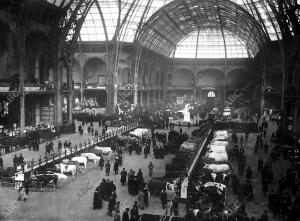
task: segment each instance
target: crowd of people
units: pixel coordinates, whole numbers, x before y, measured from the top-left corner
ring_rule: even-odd
[[[266,221],[272,219],[289,221],[290,220],[295,220],[300,215],[297,208],[300,208],[300,201],[299,197],[296,197],[299,189],[299,180],[300,176],[299,171],[291,162],[286,161],[285,164],[289,164],[289,165],[284,176],[278,178],[273,170],[275,163],[284,160],[288,160],[288,158],[284,156],[284,148],[278,144],[273,147],[271,151],[269,149],[271,145],[269,142],[267,135],[268,125],[264,118],[258,128],[259,133],[256,138],[255,144],[253,148],[255,156],[257,157],[257,167],[252,169],[250,165],[246,166],[247,162],[243,142],[243,137],[242,135],[239,140],[236,133],[232,135],[232,141],[237,148],[237,161],[238,175],[234,173],[231,177],[231,180],[233,192],[239,195],[239,199],[241,202],[252,201],[257,194],[262,194],[266,199],[268,203],[268,210],[265,210],[261,216],[257,220],[262,221]],[[261,180],[261,193],[254,193],[253,186],[253,180]],[[244,209],[244,218],[248,216]],[[245,139],[247,140],[249,134],[245,134]],[[240,182],[244,177],[244,182],[240,184]],[[238,147],[238,139],[240,142],[240,146]],[[257,177],[253,175],[257,174],[261,177]],[[269,212],[274,216],[271,218]],[[254,217],[250,220],[256,220]],[[257,173],[253,170],[256,169]]]

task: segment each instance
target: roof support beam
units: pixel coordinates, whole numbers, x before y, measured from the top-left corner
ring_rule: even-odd
[[[189,12],[191,20],[192,20],[196,28],[197,26],[198,28],[198,23],[194,18],[194,17],[191,12],[191,11],[188,6],[188,4],[185,0],[181,0],[181,1],[186,9],[187,11],[188,12]]]
[[[186,36],[190,33],[188,33],[183,29],[181,29],[181,28],[169,14],[163,9],[162,8],[163,15],[165,15],[174,26],[177,27],[180,32],[185,36]]]
[[[225,101],[227,86],[227,79],[226,81],[227,77],[227,48],[225,36],[224,31],[224,26],[223,21],[221,15],[221,11],[219,3],[219,0],[216,0],[217,6],[217,10],[219,18],[221,32],[222,34],[224,46],[225,53],[224,66],[224,75],[225,79],[224,92],[224,101]]]
[[[176,44],[169,39],[160,32],[153,27],[153,26],[147,23],[146,25],[145,23],[145,27],[149,26],[154,33],[157,34],[157,35],[165,40],[169,43],[174,46],[176,46]],[[144,31],[145,32],[144,35],[147,31],[147,30],[146,28]]]

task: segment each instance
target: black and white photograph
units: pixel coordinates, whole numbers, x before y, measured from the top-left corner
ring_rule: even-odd
[[[0,0],[0,221],[300,221],[300,0]]]

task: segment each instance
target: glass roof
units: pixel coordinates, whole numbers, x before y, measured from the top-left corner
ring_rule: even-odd
[[[121,0],[122,7],[121,14],[121,20],[123,20],[125,16],[129,11],[129,15],[123,29],[120,38],[121,41],[128,42],[133,42],[137,29],[145,11],[144,20],[146,20],[158,10],[166,4],[173,0],[150,0],[150,5],[149,9],[145,13],[148,4],[148,0]],[[99,9],[96,4],[93,4],[83,24],[80,35],[82,41],[104,41],[106,40],[103,22],[100,15]],[[102,12],[105,24],[107,30],[108,40],[112,40],[116,30],[118,13],[118,0],[97,0],[99,4],[101,12]],[[132,10],[129,10],[131,6],[132,6]]]
[[[186,27],[195,21],[190,19],[198,19],[200,23],[204,21],[198,16],[208,13],[210,16],[210,25],[219,26],[219,20],[223,19],[226,26],[224,30],[228,42],[234,42],[228,49],[228,57],[232,56],[229,52],[233,50],[232,48],[246,48],[238,56],[244,56],[248,57],[247,49],[250,49],[250,56],[255,55],[258,51],[257,35],[253,29],[259,28],[251,21],[250,27],[243,13],[236,13],[239,9],[226,11],[228,2],[235,3],[250,14],[255,22],[258,22],[269,40],[275,40],[281,37],[279,27],[274,15],[265,0],[200,0],[121,0],[121,21],[125,18],[128,12],[127,19],[122,28],[119,40],[126,42],[133,42],[137,40],[138,36],[137,31],[140,24],[146,24],[146,36],[139,43],[149,48],[166,56],[170,56],[170,53],[179,42],[176,53],[176,57],[183,45],[192,45],[186,42],[194,35],[195,29]],[[117,24],[118,10],[118,0],[97,0],[98,4],[93,4],[82,26],[80,37],[80,41],[105,41],[106,37],[105,28],[106,28],[108,40],[112,40],[114,36]],[[213,8],[217,1],[224,6],[220,11],[220,18],[216,12],[216,8]],[[216,33],[215,39],[220,39],[220,31],[211,32],[206,31],[210,37]],[[172,4],[177,7],[172,14],[167,6]],[[154,25],[160,29],[152,28],[152,23],[146,22],[152,19],[155,21]],[[63,0],[46,0],[50,2],[60,2]],[[183,14],[189,11],[189,15]],[[237,26],[243,27],[240,30]],[[159,17],[164,17],[164,19],[158,18]],[[231,19],[227,19],[229,15]],[[236,39],[234,41],[229,39]],[[148,2],[150,7],[148,8]]]
[[[223,38],[221,30],[213,29],[199,30],[198,47],[197,46],[197,41],[198,31],[194,32],[184,39],[178,44],[176,48],[174,57],[177,58],[225,58],[225,50]],[[244,58],[253,57],[253,54],[249,54],[244,44],[237,38],[233,36],[229,33],[225,32],[224,34],[225,38],[227,58]],[[169,55],[173,56],[174,52]]]

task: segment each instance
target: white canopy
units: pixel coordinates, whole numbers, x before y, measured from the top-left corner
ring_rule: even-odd
[[[135,129],[136,130],[130,132],[129,135],[133,135],[138,137],[141,138],[142,138],[142,136],[147,134],[149,133],[149,129],[143,128],[139,128]]]
[[[211,145],[220,146],[228,146],[228,142],[227,141],[223,141],[213,140],[211,144]]]
[[[101,151],[103,153],[111,153],[112,151],[111,147],[103,147],[95,146],[95,150]]]
[[[225,152],[226,154],[226,146],[224,146],[218,145],[220,146],[216,145],[208,145],[208,150],[212,152],[220,153],[224,153]]]
[[[228,135],[214,135],[213,141],[214,140],[227,141],[228,139]]]
[[[230,170],[230,168],[228,164],[207,164],[202,168],[208,170],[215,173],[228,173]]]
[[[206,158],[210,161],[217,163],[227,163],[228,161],[228,157],[227,153],[223,153],[209,152],[211,153],[207,153],[205,156],[205,158]]]
[[[194,151],[197,145],[197,144],[193,142],[189,142],[187,141],[183,143],[182,142],[182,146],[181,144],[180,150]]]
[[[219,136],[228,136],[228,131],[224,130],[217,130],[219,131],[215,131],[214,134],[214,135]]]

